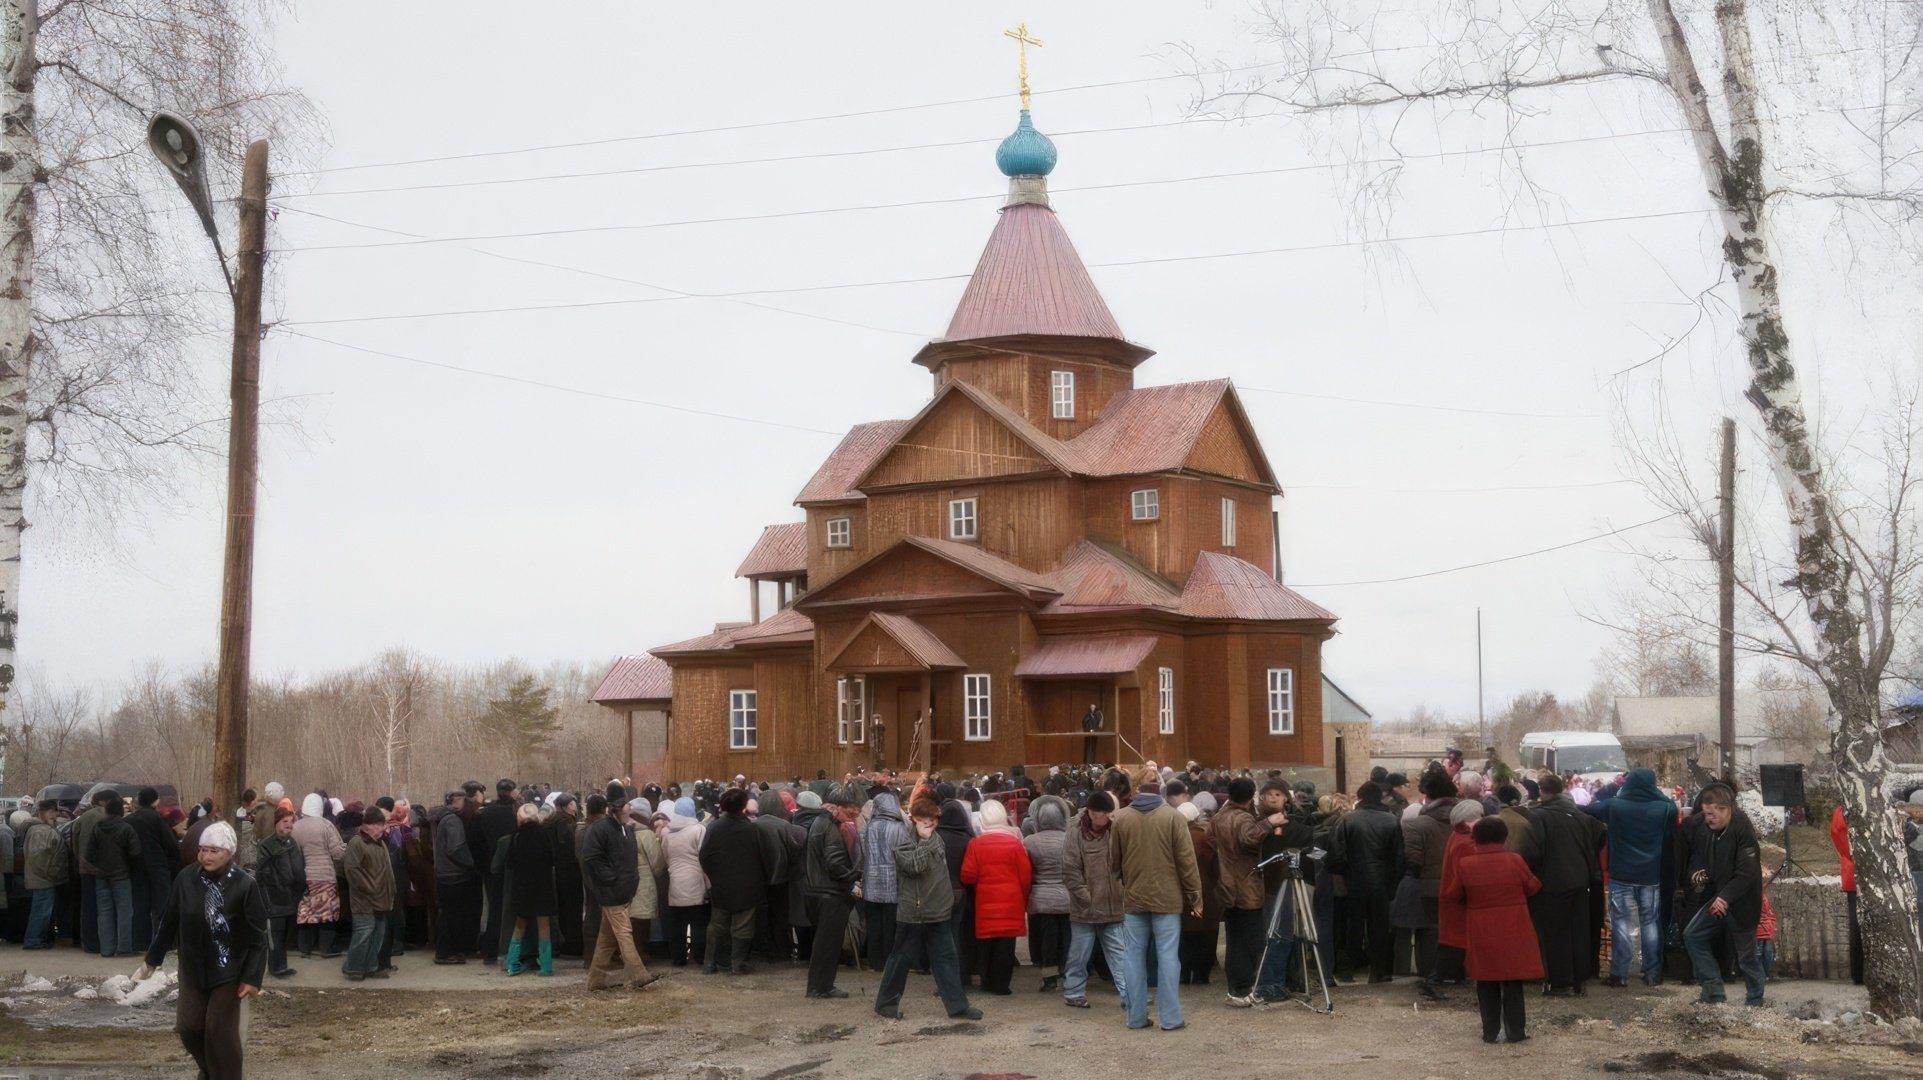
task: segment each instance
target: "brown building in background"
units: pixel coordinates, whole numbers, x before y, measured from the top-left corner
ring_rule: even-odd
[[[1153,354],[1125,338],[1049,204],[1045,180],[1055,152],[1024,115],[997,157],[1012,190],[945,335],[913,357],[932,374],[933,396],[912,417],[857,425],[796,497],[806,521],[767,527],[738,570],[754,593],[752,619],[650,651],[671,669],[664,776],[680,780],[727,776],[784,777],[877,763],[893,768],[1006,769],[1012,764],[1100,760],[1278,766],[1325,775],[1320,651],[1337,617],[1276,581],[1273,500],[1281,490],[1234,388],[1226,379],[1137,388],[1136,369]],[[1104,720],[1090,744],[1082,720],[1093,704]],[[773,583],[773,610],[762,611],[763,583]]]

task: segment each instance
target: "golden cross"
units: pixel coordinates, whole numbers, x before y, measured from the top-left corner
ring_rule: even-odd
[[[1015,29],[1004,31],[1004,36],[1013,39],[1018,43],[1019,59],[1020,95],[1023,110],[1028,109],[1030,104],[1030,92],[1026,54],[1027,47],[1033,45],[1038,47],[1042,46],[1043,42],[1030,36],[1024,22]]]

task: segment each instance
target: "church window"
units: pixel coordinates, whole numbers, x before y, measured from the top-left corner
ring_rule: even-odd
[[[992,737],[992,722],[990,698],[990,674],[966,674],[964,678],[964,695],[965,739],[969,741],[986,741]]]
[[[753,749],[757,747],[757,704],[758,696],[756,690],[731,690],[730,695],[730,710],[729,745],[731,750]]]
[[[1072,419],[1075,414],[1075,374],[1071,371],[1052,371],[1050,375],[1051,383],[1051,417],[1057,419]]]
[[[1175,706],[1174,675],[1173,668],[1161,667],[1158,671],[1158,730],[1161,735],[1172,735],[1175,730]]]
[[[851,743],[860,744],[865,741],[864,725],[866,708],[865,679],[860,676],[845,676],[837,680],[838,713],[837,742],[842,745]]]
[[[1236,545],[1236,504],[1233,499],[1224,497],[1222,501],[1222,547],[1231,548]]]
[[[851,546],[851,519],[843,517],[828,519],[826,523],[826,546],[830,548],[847,548]]]
[[[977,512],[977,500],[973,498],[952,500],[949,504],[949,538],[956,540],[975,540],[978,535]]]
[[[1271,668],[1267,670],[1269,731],[1270,735],[1291,735],[1295,733],[1293,697],[1293,670],[1286,668]]]
[[[1131,518],[1139,522],[1159,519],[1159,489],[1135,489],[1131,494]]]

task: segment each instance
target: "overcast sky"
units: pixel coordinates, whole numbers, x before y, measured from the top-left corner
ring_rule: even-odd
[[[1342,617],[1325,668],[1380,718],[1425,702],[1466,716],[1475,710],[1475,610],[1482,607],[1491,709],[1522,688],[1582,692],[1604,634],[1583,619],[1632,568],[1625,541],[1661,548],[1675,524],[1481,569],[1365,585],[1568,543],[1660,514],[1619,471],[1615,396],[1665,382],[1679,427],[1705,438],[1734,398],[1727,325],[1703,324],[1662,361],[1611,380],[1698,323],[1689,295],[1717,281],[1697,169],[1671,118],[1632,88],[1571,93],[1517,129],[1538,192],[1520,201],[1498,155],[1457,152],[1495,145],[1501,125],[1411,123],[1395,215],[1370,234],[1358,229],[1341,140],[1285,120],[1183,123],[1195,85],[1171,79],[1067,91],[1177,71],[1174,42],[1229,65],[1264,59],[1240,25],[1242,6],[1162,0],[1112,4],[639,4],[305,3],[278,34],[290,80],[314,98],[333,132],[322,174],[276,184],[275,331],[263,349],[266,395],[300,402],[306,436],[270,430],[263,451],[254,657],[259,674],[317,673],[401,642],[444,660],[597,660],[683,638],[746,612],[746,587],[730,575],[763,524],[800,519],[792,499],[841,430],[858,421],[913,415],[931,389],[911,355],[944,328],[1005,191],[992,148],[1016,121],[1013,47],[1000,32],[1025,17],[1046,46],[1032,54],[1036,122],[1060,147],[1053,203],[1127,334],[1159,353],[1136,373],[1141,384],[1232,377],[1282,481],[1286,580]],[[212,490],[182,515],[155,517],[111,556],[88,538],[32,534],[22,656],[57,679],[113,682],[150,657],[185,666],[213,655],[221,520]],[[448,244],[314,249],[401,239],[600,228],[604,231]],[[645,136],[990,96],[994,100],[659,138]],[[376,168],[364,164],[620,138],[594,146]],[[610,397],[585,396],[437,368],[431,362],[562,384]],[[598,306],[422,317],[430,312],[587,303]],[[614,174],[473,186],[470,181],[608,171]],[[789,216],[615,231],[603,228],[778,214]],[[614,399],[639,399],[768,422],[745,422]],[[844,287],[710,299],[676,295]]]

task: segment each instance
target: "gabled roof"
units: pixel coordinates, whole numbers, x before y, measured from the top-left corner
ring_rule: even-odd
[[[1058,614],[1089,610],[1138,607],[1174,609],[1180,602],[1180,590],[1124,553],[1097,542],[1083,539],[1071,547],[1058,567],[1047,576],[1062,595],[1043,609],[1045,613]]]
[[[826,584],[812,590],[797,603],[797,608],[833,601],[835,592],[865,569],[910,548],[919,549],[958,566],[972,574],[1036,603],[1044,603],[1058,595],[1048,578],[985,551],[975,545],[928,537],[910,536],[901,539],[865,559]]]
[[[925,626],[906,616],[882,612],[872,612],[868,620],[892,638],[924,666],[931,668],[964,668],[967,663]]]
[[[1181,469],[1190,458],[1214,411],[1224,402],[1266,484],[1281,490],[1230,380],[1222,379],[1132,389],[1115,395],[1104,408],[1097,423],[1067,444],[1088,476],[1134,475]]]
[[[666,662],[652,655],[618,657],[591,696],[591,700],[597,702],[630,701],[666,701],[672,698],[672,673]]]
[[[1102,635],[1086,637],[1045,637],[1040,640],[1036,648],[1025,656],[1013,673],[1017,678],[1041,678],[1115,674],[1134,671],[1151,652],[1156,640],[1148,636],[1124,636]]]
[[[947,340],[965,340],[1028,334],[1126,340],[1055,213],[1046,206],[1022,202],[1003,209],[946,331]]]
[[[790,607],[758,623],[735,622],[718,624],[713,632],[690,639],[658,647],[649,651],[657,657],[725,651],[744,646],[765,646],[803,643],[813,640],[814,624],[807,616]]]
[[[1338,616],[1285,586],[1257,567],[1241,559],[1214,552],[1201,552],[1181,595],[1180,613],[1197,618],[1268,620],[1301,620],[1335,622]]]
[[[766,526],[736,573],[736,578],[803,573],[807,568],[807,525],[804,521]]]
[[[679,653],[705,652],[728,647],[735,632],[749,624],[742,622],[717,623],[712,631],[702,635],[649,650],[652,655],[663,656]]]
[[[898,431],[888,445],[873,455],[866,467],[848,486],[853,489],[861,489],[894,448],[910,441],[938,407],[952,395],[961,395],[983,410],[1021,442],[1033,449],[1042,460],[1063,473],[1077,473],[1075,457],[1062,441],[1049,436],[994,396],[956,379],[945,384],[923,408]]]
[[[853,488],[854,480],[868,471],[881,454],[887,450],[911,421],[907,420],[884,420],[854,425],[842,439],[795,499],[796,504],[862,501],[866,496]]]

